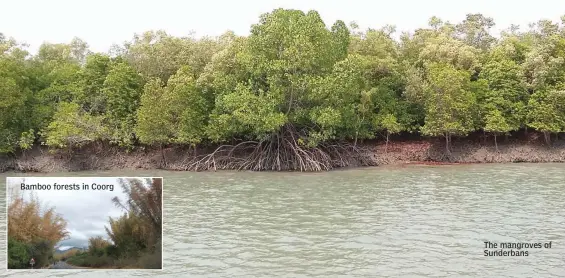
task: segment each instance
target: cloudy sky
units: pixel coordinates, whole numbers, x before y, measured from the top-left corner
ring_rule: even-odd
[[[313,9],[318,11],[328,25],[339,19],[347,22],[356,21],[361,28],[379,28],[386,24],[396,25],[399,31],[411,31],[417,28],[426,26],[429,18],[435,15],[447,21],[456,22],[462,21],[467,13],[480,13],[493,18],[497,24],[495,32],[506,29],[512,24],[517,24],[523,27],[542,18],[558,21],[561,15],[565,15],[565,5],[562,0],[539,0],[535,1],[495,0],[456,1],[446,0],[406,0],[384,1],[350,0],[333,1],[321,0],[257,0],[229,1],[211,0],[201,1],[161,0],[157,1],[137,0],[108,0],[86,1],[58,0],[20,0],[3,2],[0,20],[0,32],[30,45],[29,49],[33,54],[43,41],[55,43],[68,42],[76,35],[89,43],[92,51],[107,51],[114,42],[120,44],[132,38],[133,34],[149,30],[163,29],[173,35],[182,36],[193,32],[198,37],[206,35],[217,36],[229,29],[240,35],[248,35],[251,24],[257,23],[259,15],[279,7],[298,9],[306,11]]]
[[[121,200],[125,200],[125,196],[118,182],[118,178],[108,177],[101,178],[95,177],[19,177],[17,178],[8,178],[7,182],[8,186],[8,194],[12,193],[13,188],[18,188],[25,178],[25,184],[71,184],[75,183],[80,184],[84,183],[89,184],[95,183],[100,184],[114,184],[114,190],[97,191],[91,190],[52,190],[48,191],[40,190],[33,190],[33,194],[35,194],[44,205],[55,206],[57,213],[61,214],[63,218],[67,220],[67,229],[70,233],[70,238],[58,244],[62,247],[69,246],[85,247],[88,246],[88,237],[101,236],[108,238],[104,228],[108,223],[108,217],[118,217],[124,213],[110,201],[114,196],[118,196]],[[24,191],[25,198],[29,198],[29,191]]]

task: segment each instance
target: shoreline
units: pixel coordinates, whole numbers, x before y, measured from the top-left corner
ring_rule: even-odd
[[[335,168],[335,170],[368,166],[399,165],[450,165],[492,163],[546,163],[565,162],[565,141],[555,141],[551,147],[539,142],[512,141],[499,143],[497,152],[494,144],[483,144],[471,141],[459,141],[453,142],[451,150],[451,158],[446,154],[445,146],[441,140],[408,140],[406,141],[390,141],[387,148],[385,142],[364,143],[364,156],[369,158],[371,165],[352,164],[346,167]],[[193,150],[189,150],[184,147],[170,147],[162,150],[156,149],[143,148],[127,152],[116,147],[97,145],[92,145],[73,152],[62,152],[52,153],[45,148],[35,147],[24,154],[11,157],[7,156],[0,156],[0,172],[37,172],[41,173],[89,171],[102,170],[130,170],[141,169],[148,170],[155,169],[177,171],[186,171],[186,162],[195,157]],[[200,154],[210,153],[209,149]],[[202,171],[215,171],[214,168]],[[226,170],[238,170],[236,169],[222,169]]]

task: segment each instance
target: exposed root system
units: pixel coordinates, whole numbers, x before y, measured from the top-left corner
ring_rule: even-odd
[[[437,162],[446,163],[485,163],[508,162],[565,162],[565,141],[556,141],[550,149],[544,142],[517,141],[513,142],[499,142],[498,146],[470,142],[454,142],[450,158],[448,159],[443,141],[408,141],[383,143],[365,142],[361,145],[344,142],[321,145],[313,149],[304,145],[297,132],[288,132],[284,135],[276,134],[261,141],[247,141],[219,147],[194,149],[183,146],[170,146],[166,148],[141,148],[128,152],[123,149],[102,144],[98,145],[94,144],[73,151],[63,150],[51,152],[45,148],[37,147],[16,156],[0,156],[0,172],[11,171],[36,172],[59,172],[91,170],[142,169],[158,169],[179,171],[188,170],[193,171],[222,170],[287,171],[322,171],[345,167],[402,164],[413,162],[422,162],[426,164]]]
[[[376,162],[372,157],[369,149],[347,143],[326,144],[315,147],[309,147],[299,144],[297,137],[294,133],[287,132],[285,135],[277,134],[263,141],[250,141],[242,142],[236,145],[224,145],[219,147],[211,153],[198,156],[184,162],[185,170],[192,171],[223,170],[280,171],[325,171],[337,168],[353,166],[375,166]]]

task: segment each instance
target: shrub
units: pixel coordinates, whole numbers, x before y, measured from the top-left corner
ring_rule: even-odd
[[[29,267],[29,262],[31,258],[30,254],[28,252],[28,247],[26,244],[16,240],[12,238],[8,238],[8,268],[12,269],[16,269],[25,268]]]
[[[74,256],[80,253],[80,250],[76,249],[70,249],[63,253],[57,254],[54,255],[54,260],[57,261],[65,261],[70,257]]]
[[[38,240],[30,245],[29,251],[30,255],[34,258],[35,262],[34,267],[38,267],[37,268],[49,265],[50,260],[53,256],[53,245],[50,241],[44,240]]]
[[[106,253],[105,252],[105,248],[110,245],[110,242],[109,242],[101,237],[102,236],[96,236],[98,237],[93,237],[89,238],[89,245],[88,249],[90,254],[94,255],[101,256]]]
[[[147,269],[161,269],[162,267],[162,253],[160,248],[157,248],[154,252],[150,253],[145,253],[140,256],[137,263],[137,267]]]

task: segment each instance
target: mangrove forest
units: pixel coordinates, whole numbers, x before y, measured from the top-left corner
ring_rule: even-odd
[[[159,30],[134,35],[131,40],[113,47],[106,53],[92,53],[86,42],[76,38],[67,44],[43,43],[36,54],[28,53],[24,44],[0,34],[0,153],[17,154],[38,145],[63,154],[91,144],[108,144],[125,150],[182,146],[194,156],[185,162],[185,170],[229,169],[317,171],[352,165],[371,165],[364,143],[377,137],[384,141],[397,134],[440,138],[445,144],[445,152],[449,154],[452,138],[477,133],[489,134],[496,146],[497,136],[506,136],[529,130],[540,134],[548,145],[565,130],[565,15],[560,22],[543,20],[521,27],[513,25],[499,34],[493,34],[494,20],[481,14],[468,14],[461,22],[451,23],[432,16],[426,28],[400,33],[391,24],[378,29],[361,30],[355,22],[347,23],[340,21],[327,25],[316,11],[277,9],[260,16],[257,23],[251,26],[249,35],[241,36],[228,32],[218,37],[176,37]]]

